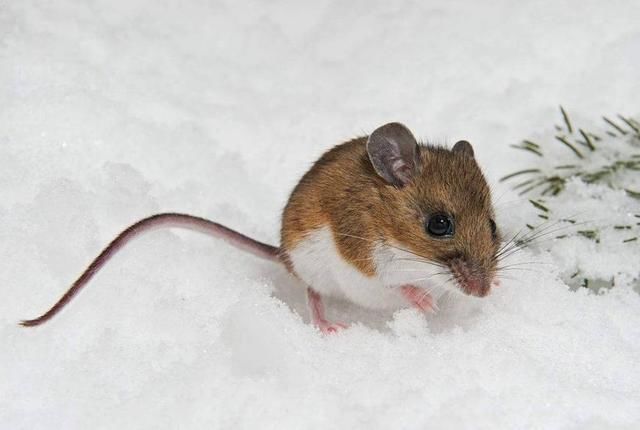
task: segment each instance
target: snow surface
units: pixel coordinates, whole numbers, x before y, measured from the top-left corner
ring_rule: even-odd
[[[571,238],[551,248],[534,247],[513,257],[531,270],[516,272],[486,299],[458,298],[440,304],[440,313],[425,318],[409,308],[391,315],[330,301],[329,315],[352,323],[350,330],[324,338],[308,322],[302,288],[274,264],[261,261],[205,236],[169,230],[150,233],[124,250],[58,318],[38,329],[19,328],[15,322],[46,310],[105,243],[130,222],[158,211],[178,210],[210,217],[270,243],[278,243],[279,214],[295,182],[321,153],[333,145],[391,120],[405,121],[417,135],[439,143],[469,139],[494,188],[501,229],[514,234],[536,211],[497,179],[532,161],[507,146],[538,133],[553,136],[559,102],[583,120],[613,113],[639,114],[640,1],[435,2],[338,0],[261,2],[112,0],[40,2],[0,1],[0,342],[0,429],[204,428],[546,428],[638,428],[640,424],[640,296],[633,288],[640,259],[637,244],[598,247],[585,238]],[[598,211],[596,220],[629,215],[624,194],[576,185],[572,192],[585,198],[607,195],[576,211]],[[593,268],[592,276],[621,275],[621,284],[602,294],[570,289],[561,279],[579,265]]]

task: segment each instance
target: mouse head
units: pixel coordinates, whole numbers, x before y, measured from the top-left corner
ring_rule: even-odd
[[[416,257],[444,267],[450,272],[460,290],[467,294],[482,297],[487,295],[497,270],[497,257],[500,240],[495,222],[489,187],[475,159],[472,146],[466,141],[458,141],[451,150],[445,148],[420,145],[409,130],[401,123],[389,123],[375,130],[367,139],[367,152],[372,166],[379,178],[377,185],[384,213],[381,225],[385,238]]]

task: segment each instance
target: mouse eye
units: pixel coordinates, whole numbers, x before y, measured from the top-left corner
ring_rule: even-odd
[[[492,236],[495,240],[497,237],[497,227],[495,221],[492,219],[489,220],[491,231]]]
[[[437,237],[441,237],[452,236],[454,233],[454,224],[452,219],[450,216],[443,214],[433,214],[428,220],[426,224],[426,229],[428,233],[432,236]]]

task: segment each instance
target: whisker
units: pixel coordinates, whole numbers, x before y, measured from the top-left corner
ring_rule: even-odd
[[[443,302],[448,305],[449,305],[451,301],[453,296],[453,292],[449,290],[445,290],[443,297]]]
[[[513,277],[508,275],[501,274],[497,274],[496,278],[497,277],[500,280],[506,280],[515,281],[519,281],[519,279]]]
[[[537,232],[537,234],[533,235],[525,240],[526,243],[532,242],[536,240],[541,237],[556,233],[564,230],[583,225],[590,224],[589,220],[583,222],[575,223],[564,226],[549,230]]]
[[[521,247],[521,242],[526,240],[527,236],[533,232],[527,232],[521,236],[525,228],[523,227],[515,234],[503,245],[496,251],[496,255],[494,256],[494,260],[513,249]]]
[[[427,276],[417,278],[405,281],[403,282],[409,284],[416,282],[423,281],[424,281],[432,278],[436,276],[446,275],[449,272],[437,272],[439,273],[434,273]]]
[[[511,263],[505,266],[499,266],[498,269],[503,268],[508,268],[514,266],[519,266],[532,264],[533,265],[552,265],[552,263],[535,261],[527,261],[525,262],[521,262]]]
[[[543,241],[539,240],[539,239],[564,230],[589,223],[589,221],[571,224],[567,226],[564,226],[548,230],[563,221],[561,219],[539,231],[531,232],[535,234],[528,236],[526,235],[521,239],[516,242],[515,241],[513,246],[498,253],[494,256],[494,260],[499,260],[507,257],[535,243],[536,244],[544,243],[547,239]],[[547,240],[552,240],[556,238],[551,238]]]
[[[373,261],[373,258],[371,257],[362,257],[364,258],[352,259],[350,260],[352,261]]]
[[[402,257],[398,257],[400,258],[395,258],[396,261],[408,261],[432,265],[441,268],[447,268],[447,266],[443,264],[436,262],[426,260],[410,258]]]
[[[354,238],[373,243],[379,244],[383,244],[390,247],[410,254],[425,260],[422,262],[433,264],[440,264],[431,261],[426,257],[420,254],[405,248],[400,247],[388,242],[380,240],[374,240],[350,234],[344,233],[336,233],[342,236]]]
[[[341,236],[349,237],[365,241],[373,243],[381,243],[384,241],[381,239],[372,239],[366,238],[359,236],[346,233],[335,233]]]
[[[425,269],[389,269],[389,271],[394,272],[400,272],[404,273],[405,272],[409,273],[414,272],[420,272],[424,273],[425,271]]]
[[[560,222],[561,221],[556,220],[555,222],[547,221],[534,228],[534,229],[527,232],[518,238],[525,228],[524,227],[519,230],[507,244],[512,244],[518,247],[520,244],[529,240],[536,235],[548,230]],[[506,246],[498,252],[505,252]]]
[[[499,268],[497,269],[499,272],[506,271],[524,271],[532,273],[543,273],[539,270],[524,268]]]

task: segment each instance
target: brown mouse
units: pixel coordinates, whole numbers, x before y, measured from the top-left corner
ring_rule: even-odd
[[[291,274],[303,282],[306,288],[312,320],[324,333],[336,331],[345,325],[327,321],[324,316],[322,295],[340,296],[368,308],[394,308],[412,305],[424,311],[436,309],[436,300],[446,291],[458,291],[478,297],[485,297],[495,281],[500,240],[495,222],[489,187],[475,159],[471,144],[461,140],[450,149],[418,143],[408,128],[399,123],[390,123],[376,129],[370,136],[357,138],[337,146],[325,153],[303,177],[293,191],[283,212],[280,247],[264,244],[207,219],[179,213],[161,213],[141,220],[124,230],[108,245],[51,309],[38,318],[20,322],[24,326],[36,326],[55,316],[115,253],[135,236],[156,227],[180,227],[198,230],[221,238],[260,257],[283,263]]]

